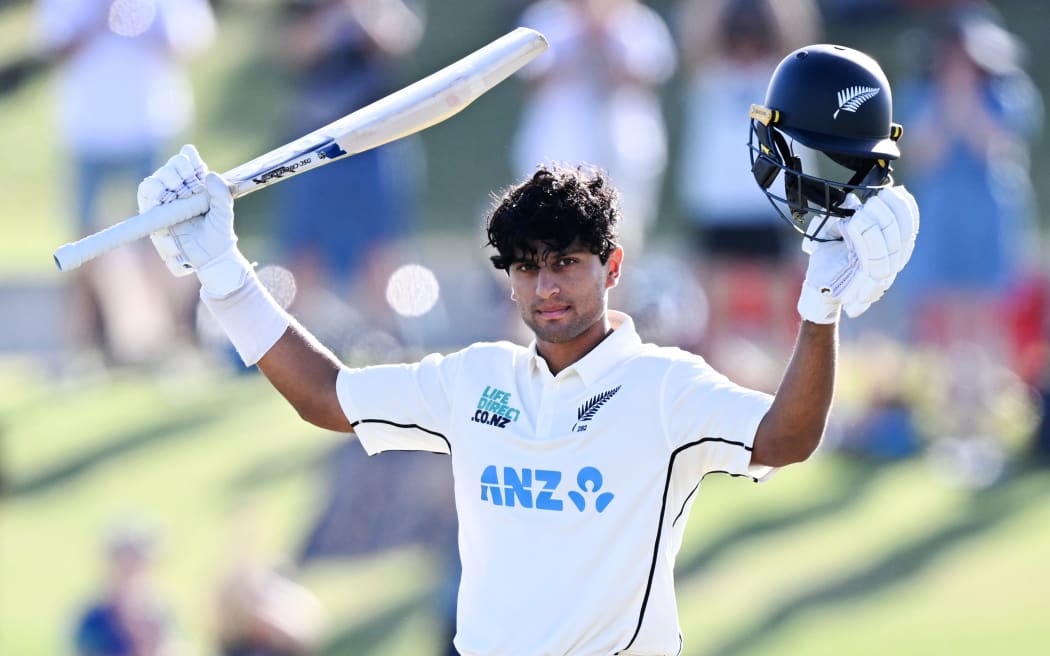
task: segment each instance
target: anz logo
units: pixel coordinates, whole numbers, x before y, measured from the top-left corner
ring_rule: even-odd
[[[562,471],[524,468],[503,467],[501,479],[500,469],[490,464],[483,471],[481,477],[481,501],[489,501],[493,506],[513,507],[517,506],[528,509],[562,511],[564,506],[563,499],[557,495],[563,478]],[[572,489],[565,494],[578,512],[584,512],[590,504],[599,514],[606,509],[615,496],[612,492],[602,490],[604,477],[596,467],[584,466],[576,475],[576,489]]]

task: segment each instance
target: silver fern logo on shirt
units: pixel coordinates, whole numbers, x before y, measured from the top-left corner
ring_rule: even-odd
[[[618,386],[594,396],[584,403],[578,409],[578,419],[572,428],[573,432],[583,432],[587,430],[587,423],[594,417],[604,404],[612,398],[619,390],[622,386]]]
[[[836,119],[840,111],[846,111],[854,113],[867,101],[880,93],[880,88],[856,85],[840,90],[837,95],[838,108],[833,115],[833,119]]]

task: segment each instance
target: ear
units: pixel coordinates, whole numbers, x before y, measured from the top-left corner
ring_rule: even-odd
[[[607,289],[617,286],[620,277],[624,253],[623,247],[616,247],[610,254],[606,264],[607,271],[606,275],[605,288]]]

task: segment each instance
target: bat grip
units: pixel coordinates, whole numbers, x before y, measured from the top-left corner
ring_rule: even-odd
[[[129,218],[79,240],[59,247],[54,253],[53,257],[58,270],[63,272],[73,270],[88,261],[118,247],[145,237],[156,231],[166,228],[207,212],[210,206],[210,201],[206,193],[200,193],[189,197],[157,206],[141,214]]]

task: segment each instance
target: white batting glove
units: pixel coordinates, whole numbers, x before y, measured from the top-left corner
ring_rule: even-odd
[[[798,304],[798,310],[802,318],[815,323],[829,324],[836,322],[842,308],[851,317],[859,316],[884,295],[912,255],[919,226],[919,210],[912,195],[902,186],[884,188],[861,204],[853,194],[842,205],[856,212],[846,219],[830,219],[821,236],[828,238],[842,237],[842,241],[817,242],[807,239],[803,243],[803,250],[810,254],[809,265]]]
[[[225,182],[217,173],[210,172],[193,145],[186,145],[163,166],[139,184],[137,199],[140,213],[159,205],[196,194],[207,194],[211,205],[207,212],[150,235],[150,239],[170,271],[178,277],[195,272],[205,292],[217,298],[224,298],[242,287],[252,271],[252,266],[237,249],[233,223],[234,219],[233,200]]]

